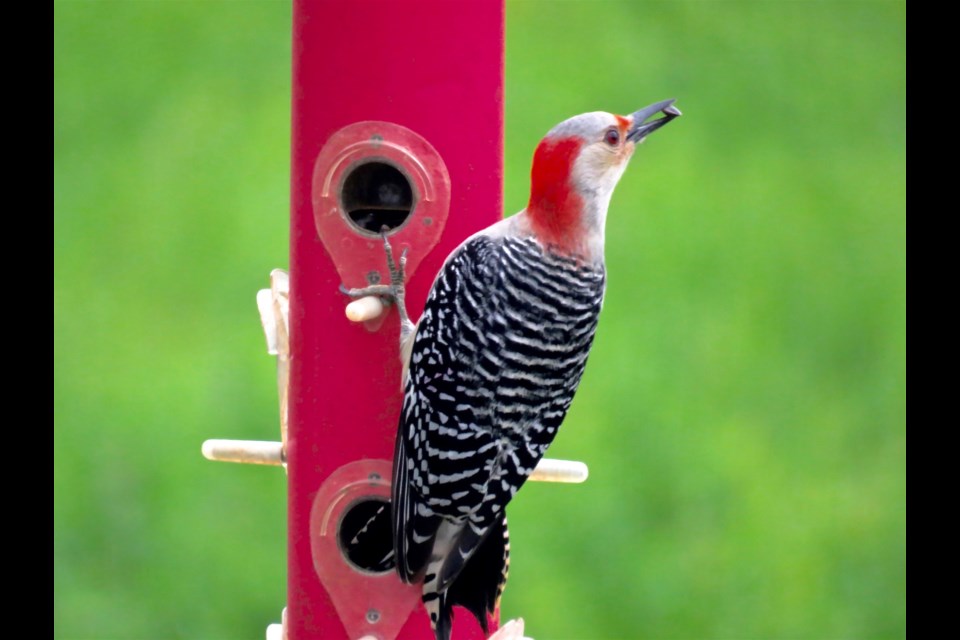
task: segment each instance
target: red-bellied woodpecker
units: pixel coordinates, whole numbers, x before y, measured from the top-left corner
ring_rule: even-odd
[[[401,317],[401,349],[404,359],[404,397],[394,457],[392,515],[396,568],[405,582],[423,581],[423,598],[438,640],[449,639],[453,605],[462,605],[475,615],[485,631],[498,606],[506,575],[508,552],[505,507],[526,480],[557,433],[578,387],[595,333],[605,290],[604,231],[610,197],[636,147],[646,136],[681,114],[668,99],[624,117],[598,111],[573,117],[554,127],[538,145],[533,158],[530,201],[523,211],[471,236],[450,254],[436,278],[419,321],[413,325],[403,305],[403,256],[397,266],[384,236],[392,278],[389,292],[396,300]],[[371,290],[353,290],[350,295],[366,295]]]

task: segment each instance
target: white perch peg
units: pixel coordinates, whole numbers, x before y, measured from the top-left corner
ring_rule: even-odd
[[[266,640],[284,640],[284,630],[283,625],[278,623],[268,625],[266,632]]]
[[[205,458],[216,461],[279,466],[285,463],[282,442],[239,440],[212,439],[204,442],[202,446],[202,452]]]
[[[281,622],[268,625],[265,636],[267,640],[286,640],[285,629],[287,619],[285,607],[282,612]]]
[[[585,482],[589,474],[587,465],[583,462],[544,458],[539,463],[528,478],[533,481],[565,483],[580,483]]]
[[[382,300],[377,296],[367,296],[353,301],[347,304],[345,311],[346,317],[353,322],[363,322],[377,318],[384,312],[384,305]]]

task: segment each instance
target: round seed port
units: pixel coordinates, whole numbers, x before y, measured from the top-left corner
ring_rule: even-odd
[[[392,570],[395,565],[392,543],[390,504],[387,500],[380,498],[365,498],[348,507],[342,516],[338,532],[338,540],[342,553],[354,567],[363,571],[374,573],[382,573]]]
[[[394,165],[383,161],[374,160],[354,166],[344,178],[341,194],[341,206],[351,222],[360,229],[367,232],[380,233],[383,227],[392,230],[401,226],[411,214],[415,205],[415,200],[412,185],[406,175]]]

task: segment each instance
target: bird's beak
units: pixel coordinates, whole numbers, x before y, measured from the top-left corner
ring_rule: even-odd
[[[635,143],[639,143],[651,133],[682,114],[678,109],[672,106],[676,99],[669,99],[651,105],[637,111],[632,116],[632,124],[627,133],[627,139]],[[663,113],[663,117],[646,122],[650,118],[659,113]]]

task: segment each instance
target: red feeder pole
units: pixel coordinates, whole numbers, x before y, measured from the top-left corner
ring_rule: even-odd
[[[389,307],[385,318],[363,324],[349,322],[343,312],[348,301],[338,286],[360,287],[388,277],[378,229],[387,224],[395,249],[409,248],[407,304],[415,318],[446,255],[467,236],[502,217],[504,11],[502,2],[296,0],[293,9],[293,85],[291,211],[289,424],[285,445],[289,477],[288,600],[284,629],[288,638],[432,638],[428,619],[419,601],[419,587],[402,584],[393,569],[377,570],[375,557],[351,561],[343,550],[356,531],[340,532],[350,518],[366,523],[370,510],[385,506],[401,399],[397,316]],[[466,612],[457,616],[453,635],[458,638],[482,637],[478,625]]]

